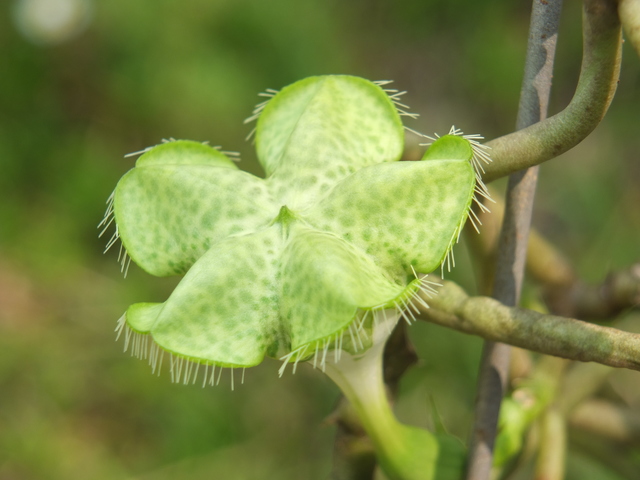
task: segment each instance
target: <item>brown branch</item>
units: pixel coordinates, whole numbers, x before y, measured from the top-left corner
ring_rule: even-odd
[[[535,229],[531,227],[529,235],[526,263],[527,272],[534,280],[550,289],[569,287],[579,280],[572,265],[564,255]],[[504,197],[491,189],[491,194],[493,201],[490,213],[475,207],[474,211],[482,224],[482,228],[480,234],[468,224],[465,229],[465,238],[475,257],[478,261],[479,277],[490,286],[493,282],[493,266],[496,256],[498,237],[503,219],[505,207]]]
[[[407,370],[418,362],[419,358],[412,343],[409,339],[407,331],[407,325],[403,322],[399,322],[392,333],[391,337],[387,341],[385,348],[383,366],[383,373],[384,381],[390,391],[391,395],[395,397],[397,394],[399,381]]]
[[[561,315],[586,319],[610,319],[627,309],[640,305],[640,263],[636,263],[629,268],[609,274],[602,284],[593,285],[577,280],[570,284],[556,287],[550,286],[545,289],[544,295],[552,311]]]

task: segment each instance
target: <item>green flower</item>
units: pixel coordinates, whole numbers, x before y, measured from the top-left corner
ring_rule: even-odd
[[[179,381],[184,362],[184,381],[191,379],[191,363],[235,368],[258,365],[266,355],[292,362],[311,360],[324,367],[329,350],[355,353],[369,348],[376,313],[408,308],[419,289],[429,288],[417,275],[435,270],[451,250],[467,217],[477,186],[473,162],[476,142],[455,134],[436,139],[420,162],[399,162],[403,149],[404,129],[394,101],[380,85],[352,76],[310,77],[287,87],[259,107],[255,141],[258,158],[266,173],[265,180],[239,170],[230,158],[217,149],[192,141],[171,141],[147,150],[117,185],[104,223],[114,214],[117,233],[132,260],[148,273],[159,276],[185,275],[165,303],[134,303],[119,322],[136,355],[148,357],[155,369],[161,349],[179,358],[172,371]]]
[[[107,249],[120,238],[127,252],[121,258],[123,268],[128,265],[127,255],[153,276],[185,275],[165,303],[134,303],[120,320],[117,331],[125,334],[125,346],[160,370],[164,350],[170,352],[173,381],[196,381],[200,365],[204,364],[204,383],[216,384],[216,367],[244,368],[259,364],[266,355],[284,360],[281,373],[290,362],[309,361],[325,370],[353,404],[376,449],[380,465],[392,480],[452,480],[459,477],[465,458],[458,441],[398,423],[387,400],[382,375],[382,356],[386,339],[402,314],[411,323],[416,301],[426,305],[417,292],[433,292],[423,276],[452,259],[451,250],[467,218],[475,194],[487,195],[478,173],[487,157],[476,136],[464,137],[456,130],[434,140],[420,162],[398,162],[403,152],[404,131],[396,105],[399,93],[360,78],[347,76],[324,76],[305,79],[283,89],[256,109],[256,150],[267,177],[262,179],[241,171],[223,151],[192,141],[171,141],[146,150],[115,188],[102,224],[107,228],[115,218],[116,231]]]

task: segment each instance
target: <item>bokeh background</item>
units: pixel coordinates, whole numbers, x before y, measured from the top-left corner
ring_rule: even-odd
[[[122,353],[122,343],[114,343],[115,322],[131,302],[164,300],[179,279],[156,279],[133,266],[124,280],[114,250],[102,255],[106,240],[96,238],[108,195],[135,160],[123,156],[171,137],[207,141],[241,153],[243,169],[260,173],[252,147],[244,138],[253,127],[242,124],[265,88],[280,88],[306,76],[333,73],[359,75],[373,80],[394,79],[396,88],[410,92],[403,98],[421,117],[405,124],[424,133],[446,133],[451,125],[492,138],[513,130],[527,39],[530,1],[304,0],[153,0],[6,0],[0,3],[0,480],[115,479],[324,479],[329,474],[334,427],[327,419],[340,393],[321,373],[304,368],[279,380],[275,360],[247,371],[244,384],[231,391],[229,378],[216,387],[172,385],[168,375],[152,376],[148,364]],[[640,250],[640,59],[626,45],[619,92],[605,120],[582,145],[543,167],[534,223],[571,258],[584,279],[598,282],[609,271],[638,261]],[[422,425],[431,425],[434,402],[448,430],[465,440],[469,431],[481,341],[431,325],[414,325],[410,331],[422,361],[405,376],[397,409],[402,420]],[[551,111],[558,112],[571,98],[580,67],[580,1],[567,0],[563,13]],[[569,451],[569,478],[633,479],[577,447]],[[478,288],[464,244],[456,247],[459,268],[451,275],[472,292]],[[624,394],[611,387],[607,395],[619,395],[627,404],[640,406],[640,376],[624,374]],[[418,149],[416,137],[408,136],[409,149]],[[640,458],[637,447],[628,449],[629,458]]]

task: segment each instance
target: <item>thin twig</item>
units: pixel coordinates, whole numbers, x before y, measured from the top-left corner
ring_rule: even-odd
[[[567,257],[538,231],[532,227],[529,234],[526,265],[528,275],[546,289],[566,289],[578,282],[578,277]],[[480,236],[471,228],[465,228],[465,237],[466,243],[472,251],[473,258],[479,260],[475,263],[480,271],[478,278],[493,283],[493,269],[497,252],[497,244],[504,213],[504,200],[500,194],[490,189],[492,198],[495,202],[491,207],[491,212],[482,211],[476,212],[482,224],[482,228]],[[557,312],[553,313],[569,316],[576,316],[576,315]],[[492,291],[483,289],[481,293],[484,294]],[[639,288],[640,286],[640,272],[639,274]]]
[[[499,243],[497,263],[493,294],[494,298],[506,305],[518,305],[524,271],[532,208],[538,173],[536,166],[525,171],[515,173],[510,176],[506,198],[505,214]],[[516,129],[520,130],[545,119],[547,113],[562,0],[534,0],[532,11],[528,47]],[[501,402],[507,383],[509,364],[509,349],[507,345],[486,341],[484,347],[479,377],[476,416],[469,455],[467,480],[486,480],[490,476],[497,425]]]
[[[558,315],[586,320],[603,319],[611,319],[627,309],[640,306],[640,262],[619,270],[610,272],[604,280],[595,284],[588,284],[580,279],[572,265],[564,254],[533,228],[531,228],[528,243],[526,266],[529,277],[542,287],[544,297],[551,312]],[[465,231],[467,244],[472,250],[474,258],[478,259],[477,265],[481,279],[492,284],[493,278],[492,266],[495,262],[497,250],[497,239],[504,212],[504,201],[498,193],[492,191],[492,197],[495,202],[490,213],[481,211],[477,213],[483,227],[480,235],[470,228]],[[487,293],[491,290],[483,288],[481,294]]]

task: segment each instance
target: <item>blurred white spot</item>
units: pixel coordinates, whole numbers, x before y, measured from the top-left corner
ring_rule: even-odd
[[[73,38],[85,30],[91,19],[91,0],[16,0],[13,11],[13,16],[17,29],[29,40],[36,44],[43,45],[53,45],[62,43]]]

